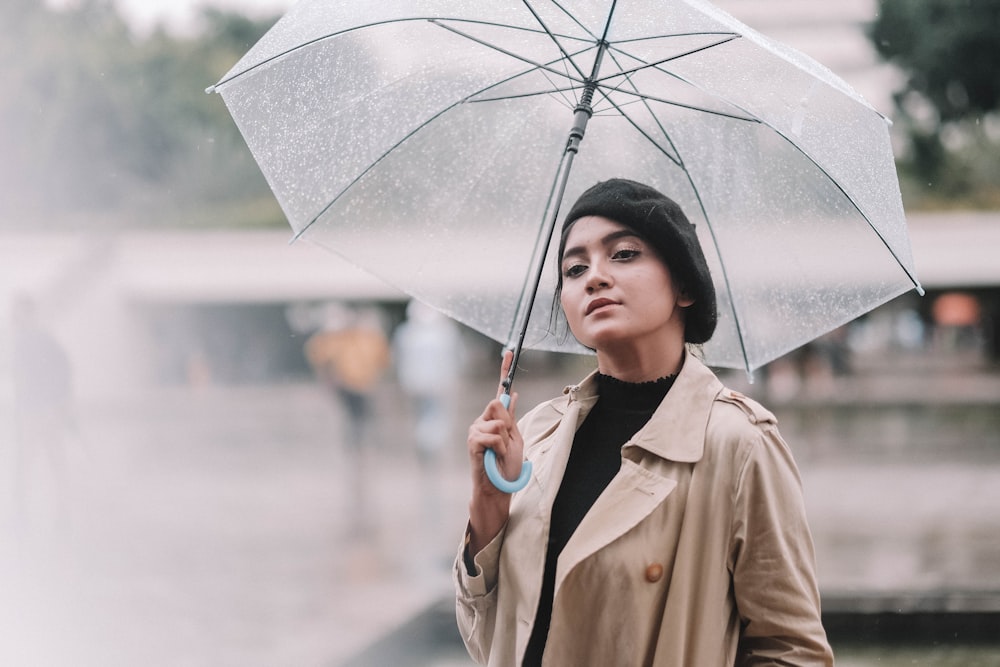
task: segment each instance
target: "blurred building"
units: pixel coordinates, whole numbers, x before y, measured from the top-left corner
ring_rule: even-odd
[[[384,307],[390,326],[403,318],[406,296],[332,254],[308,243],[289,244],[287,231],[140,232],[133,230],[97,240],[78,235],[3,235],[0,239],[0,307],[6,312],[15,294],[30,293],[45,311],[46,320],[73,357],[80,396],[128,391],[143,385],[217,382],[224,384],[264,383],[309,376],[301,350],[305,335],[289,321],[289,307],[335,300],[376,304]],[[910,224],[918,275],[928,292],[923,300],[911,292],[882,308],[894,317],[903,310],[916,312],[924,324],[932,325],[935,299],[946,292],[969,295],[979,306],[978,334],[986,354],[999,358],[996,323],[1000,317],[1000,266],[992,255],[1000,245],[1000,213],[952,213],[911,215]],[[9,326],[0,333],[0,346],[9,349]],[[0,377],[9,377],[6,361],[1,361]]]

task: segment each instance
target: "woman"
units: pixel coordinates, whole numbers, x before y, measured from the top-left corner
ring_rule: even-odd
[[[469,526],[455,569],[458,624],[472,658],[490,665],[658,665],[681,667],[745,665],[831,665],[833,660],[821,622],[813,552],[796,467],[771,414],[755,402],[727,388],[686,347],[709,340],[716,325],[715,291],[694,229],[676,203],[650,187],[616,178],[596,185],[582,195],[564,221],[560,249],[559,301],[575,338],[596,352],[597,370],[582,382],[515,421],[516,397],[509,410],[495,399],[469,429],[468,445],[473,481]],[[527,487],[512,496],[496,490],[484,475],[483,453],[492,447],[505,477],[516,478],[524,457],[532,460],[535,474]],[[500,374],[504,378],[512,357],[507,353]]]

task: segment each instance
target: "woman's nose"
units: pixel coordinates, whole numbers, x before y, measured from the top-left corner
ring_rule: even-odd
[[[592,262],[587,277],[587,290],[591,290],[610,286],[611,282],[611,276],[606,262],[600,261]]]

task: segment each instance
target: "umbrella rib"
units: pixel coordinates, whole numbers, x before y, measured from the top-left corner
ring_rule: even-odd
[[[640,100],[646,109],[654,119],[670,146],[676,154],[676,158],[668,152],[652,137],[619,105],[602,89],[601,94],[616,110],[627,121],[643,136],[645,137],[670,160],[676,164],[684,174],[693,192],[708,228],[716,254],[722,274],[721,278],[729,298],[729,302],[736,330],[736,334],[747,375],[751,373],[742,323],[736,308],[735,298],[727,270],[719,248],[719,241],[706,209],[700,192],[691,174],[686,167],[680,150],[672,140],[669,133],[660,121],[659,116],[648,106],[648,100]],[[626,76],[626,81],[635,86],[630,76]]]
[[[736,300],[726,266],[719,248],[719,240],[716,235],[714,227],[705,207],[700,191],[691,174],[685,165],[681,152],[673,142],[664,130],[664,134],[677,155],[676,159],[664,150],[662,146],[646,133],[628,114],[623,112],[613,101],[609,100],[628,122],[641,134],[651,141],[665,156],[676,164],[684,174],[693,192],[709,231],[722,274],[721,279],[729,298],[729,302],[736,330],[736,334],[746,371],[749,375],[751,371],[742,322],[736,307]]]
[[[731,38],[723,41],[729,41],[732,39],[743,38],[740,33],[728,31],[691,31],[693,32],[675,33],[666,33],[658,35],[653,35],[617,40],[613,43],[618,45],[673,38],[709,36],[727,36]],[[710,48],[724,42],[720,42],[702,48]]]
[[[550,3],[560,10],[563,14],[580,28],[584,32],[589,35],[595,42],[599,38],[585,25],[580,21],[574,13],[570,11],[561,3],[555,0]],[[527,5],[527,0],[524,1]]]
[[[631,75],[640,71],[644,71],[647,66],[622,71],[604,78],[604,82],[617,77],[622,77],[622,82],[614,86],[599,83],[599,88],[606,100],[620,112],[621,106],[611,101],[609,92],[618,92],[624,95],[631,95],[636,97],[638,102],[644,103],[650,100],[673,106],[731,119],[752,122],[761,122],[758,118],[750,114],[740,115],[684,103],[640,92],[631,80]],[[612,47],[610,56],[620,68],[619,60],[615,57],[615,53],[619,53],[635,60],[643,61],[632,54]],[[671,72],[655,67],[659,71],[668,76],[672,77],[685,84],[694,87],[692,83]],[[632,83],[632,91],[622,88],[627,83]]]
[[[623,94],[634,95],[644,100],[651,100],[678,107],[715,115],[722,117],[750,122],[762,122],[758,117],[739,106],[723,98],[718,98],[742,112],[746,115],[739,115],[683,103],[639,92],[635,90],[631,91],[621,88],[631,75],[644,70],[653,69],[660,72],[694,88],[701,89],[693,83],[675,73],[662,68],[661,65],[729,42],[741,36],[737,34],[727,33],[691,33],[689,34],[722,35],[728,35],[728,38],[653,62],[648,62],[634,54],[620,48],[615,45],[610,45],[609,50],[613,52],[612,58],[618,63],[613,54],[617,53],[644,64],[640,66],[613,73],[599,80],[598,84]],[[606,82],[619,77],[623,77],[623,83],[612,87]],[[634,42],[642,40],[625,40]],[[615,42],[619,44],[624,42]]]
[[[617,4],[617,0],[612,0],[602,36],[599,38],[571,12],[558,2],[553,1],[553,4],[585,33],[591,36],[591,44],[598,45],[606,42],[607,35]],[[586,79],[587,75],[581,70],[574,59],[566,50],[528,0],[524,0],[524,5],[533,16],[542,29],[563,55],[563,62],[568,62],[577,72],[581,78]],[[582,51],[574,55],[579,55]]]
[[[854,200],[843,188],[839,183],[826,169],[800,146],[777,127],[730,100],[717,94],[712,94],[717,98],[744,113],[746,117],[738,116],[682,104],[614,87],[614,90],[623,94],[631,94],[664,103],[731,118],[737,120],[745,120],[749,122],[755,122],[767,127],[805,157],[824,174],[851,203],[882,241],[913,283],[919,288],[919,283],[916,279],[906,268],[886,240]],[[703,90],[694,83],[679,75],[659,67],[664,61],[660,61],[656,63],[650,63],[646,66],[620,73],[612,76],[626,75],[652,66],[659,71],[699,90]],[[644,63],[641,58],[620,49],[613,49],[617,52]],[[602,89],[602,93],[609,102],[621,113],[620,107],[611,100]],[[626,114],[621,114],[627,118]]]
[[[555,36],[528,0],[524,0],[524,5],[533,16],[542,29],[563,55],[563,59],[569,62],[582,80],[587,75],[582,71],[561,43]],[[579,26],[582,28],[589,33],[583,26]],[[560,7],[561,10],[565,12],[564,8]]]
[[[569,63],[579,72],[573,57],[586,52],[595,46],[588,42],[586,47],[571,54],[565,51],[553,33],[548,33],[553,42],[558,46],[563,56],[546,63],[539,63],[509,51],[438,21],[432,20],[431,22],[446,30],[487,47],[521,62],[531,65],[531,69],[509,78],[504,83],[520,76],[524,76],[532,72],[539,72],[548,79],[550,74],[580,84],[586,84],[585,78],[575,79],[569,71],[563,72],[553,68],[554,64],[560,63],[564,64]],[[553,80],[549,79],[553,86],[552,90],[520,94],[493,97],[468,101],[473,102],[496,101],[557,93],[562,93],[575,90],[575,86],[565,87],[558,87]],[[567,106],[572,107],[576,104],[564,97]]]
[[[884,236],[854,199],[827,170],[798,144],[790,138],[783,132],[772,124],[750,112],[746,109],[728,99],[715,95],[721,100],[747,114],[746,118],[727,114],[706,109],[701,109],[665,100],[658,100],[650,96],[643,96],[647,99],[653,99],[663,103],[670,104],[736,119],[759,123],[768,128],[806,158],[839,190],[866,222],[886,248],[897,264],[903,271],[919,293],[923,294],[923,289],[915,275],[910,271]],[[673,77],[682,82],[699,89],[694,83],[674,73],[658,67],[665,61],[660,61],[648,65],[669,76]],[[614,51],[643,62],[641,58],[620,49]],[[624,116],[629,117],[605,94],[606,99]],[[620,73],[614,76],[625,75],[646,68],[643,67]],[[615,88],[623,94],[639,94],[634,92]],[[716,46],[731,40],[725,40],[710,46]],[[742,346],[742,335],[740,335],[741,344]],[[702,47],[702,50],[709,47]],[[737,317],[737,327],[739,321]]]
[[[536,62],[450,26],[438,20],[432,19],[428,21],[453,33],[533,66],[533,70],[552,74],[581,84],[585,82],[585,78],[576,64],[574,57],[586,52],[591,46],[571,54],[565,50],[563,46],[526,1],[525,4],[536,18],[544,31],[558,48],[564,57],[544,64]],[[628,70],[620,71],[598,80],[598,84],[619,77],[627,77],[631,74],[647,69],[653,68],[686,83],[684,79],[664,70],[660,69],[659,65],[709,49],[739,38],[740,35],[732,33],[686,33],[686,35],[708,35],[725,36],[725,38],[649,64],[621,49],[611,48],[645,64]],[[659,102],[724,117],[751,122],[757,122],[756,118],[748,118],[713,110],[649,96],[643,96]],[[560,72],[551,66],[557,62],[569,63],[584,79],[576,79],[567,72]],[[490,98],[481,101],[493,101],[546,94],[545,90],[536,93]],[[555,87],[551,92],[562,92],[573,89]],[[614,10],[613,6],[605,30],[607,31]],[[630,42],[635,42],[643,40],[624,40]],[[531,31],[526,28],[516,28],[522,30]]]
[[[517,76],[524,76],[532,72],[537,71],[548,80],[552,87],[548,89],[522,93],[501,95],[492,97],[483,97],[467,100],[468,103],[473,104],[511,100],[542,96],[554,96],[558,95],[557,102],[561,99],[562,106],[572,110],[576,105],[576,101],[566,94],[578,90],[579,86],[559,86],[549,77],[549,73],[545,70],[539,70],[531,69],[520,74]]]
[[[567,108],[574,108],[578,100],[575,97],[575,95],[569,95],[564,93],[575,91],[575,87],[561,89],[549,75],[547,71],[539,70],[540,74],[548,81],[553,88],[552,93],[558,93]],[[563,62],[564,67],[566,70],[566,78],[569,79],[568,66]]]
[[[299,239],[314,224],[352,187],[394,151],[416,134],[452,109],[462,104],[473,102],[472,98],[483,92],[502,85],[527,73],[521,72],[476,91],[438,111],[413,128],[395,143],[388,148],[377,158],[347,184],[344,188],[322,207],[319,212],[308,221],[299,231],[295,233],[290,241],[292,243]]]
[[[321,35],[303,42],[269,57],[243,70],[226,77],[205,90],[209,93],[214,92],[219,88],[265,65],[317,43],[340,35],[359,31],[378,26],[399,23],[426,21],[447,29],[441,22],[449,20],[533,33],[542,34],[542,31],[519,26],[515,26],[493,22],[468,19],[450,19],[438,17],[418,16],[377,21]],[[458,34],[471,39],[469,35],[453,30]],[[580,39],[570,36],[562,36],[568,39]],[[493,46],[486,43],[480,42],[487,46]]]
[[[430,19],[429,22],[462,37],[532,66],[533,70],[542,70],[556,75],[560,77],[584,83],[583,76],[578,80],[566,73],[555,69],[548,64],[540,63],[508,50],[446,24],[436,19]],[[572,57],[566,54],[565,58],[560,58],[550,62],[563,62],[568,59],[572,63]],[[594,46],[588,43],[588,47],[578,52],[577,55],[585,52]],[[574,69],[578,70],[574,62]],[[560,52],[563,49],[560,44]]]
[[[647,69],[654,68],[669,74],[666,70],[662,70],[659,66],[666,63],[684,58],[709,49],[717,47],[742,37],[738,34],[726,33],[702,33],[715,35],[720,34],[727,35],[726,39],[721,39],[713,43],[700,46],[696,48],[658,60],[652,62],[648,62],[618,47],[622,42],[616,42],[609,46],[613,50],[643,63],[643,65],[627,70],[609,75],[599,80],[598,82],[621,76],[626,76]],[[639,40],[629,40],[634,42]]]
[[[917,278],[900,258],[892,246],[866,213],[833,175],[799,145],[784,133],[769,123],[761,120],[762,124],[769,128],[778,136],[812,163],[847,200],[862,217],[913,285],[919,296],[924,296],[924,289]]]
[[[571,91],[577,90],[577,87],[571,86],[567,87],[554,87],[551,89],[492,97],[485,97],[473,100],[468,100],[468,102],[473,104],[533,97],[549,95],[556,93],[565,93]],[[572,107],[568,100],[565,100],[568,106]]]
[[[657,117],[647,105],[647,109],[657,122],[671,146],[677,153],[676,159],[671,155],[652,137],[617,103],[609,96],[608,91],[599,88],[603,97],[638,132],[647,139],[682,170],[692,188],[712,237],[723,275],[722,279],[730,299],[730,307],[733,314],[737,336],[748,375],[752,372],[747,354],[743,329],[736,307],[736,301],[723,260],[719,251],[718,240],[697,186],[685,166],[679,150],[673,143]],[[862,217],[914,286],[919,295],[923,295],[924,291],[918,280],[900,258],[886,238],[854,199],[833,175],[799,145],[780,130],[764,120],[748,114],[751,118],[730,117],[759,123],[768,128],[812,163],[846,199]],[[638,96],[644,105],[647,99],[656,99],[643,96],[636,91],[630,91],[617,87],[614,91]],[[663,72],[691,85],[688,81],[672,73]],[[684,105],[676,105],[697,110],[697,108]],[[656,100],[669,104],[675,104],[665,100]],[[631,82],[631,78],[626,75],[626,80]]]
[[[763,123],[761,119],[751,114],[739,115],[732,113],[684,103],[675,100],[671,100],[633,91],[625,90],[618,87],[613,88],[608,91],[599,87],[602,92],[609,101],[608,92],[616,92],[626,95],[634,96],[640,101],[653,101],[672,106],[739,121],[744,121],[750,123]],[[615,104],[616,109],[620,106]]]
[[[396,149],[432,122],[453,108],[464,102],[464,100],[459,100],[434,114],[408,132],[398,141],[391,146],[348,183],[345,187],[320,209],[318,213],[303,226],[301,230],[294,234],[290,242],[294,242],[300,238],[352,187],[377,166]]]
[[[617,112],[622,117],[641,135],[660,151],[663,155],[686,173],[686,169],[678,151],[670,138],[669,134],[657,118],[657,123],[670,145],[677,154],[676,157],[667,150],[652,136],[643,128],[617,103],[601,91],[602,95],[605,99]],[[647,110],[656,118],[651,109],[647,106]]]

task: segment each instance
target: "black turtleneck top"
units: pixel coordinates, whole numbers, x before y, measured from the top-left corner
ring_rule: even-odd
[[[576,433],[563,478],[553,504],[541,593],[535,621],[523,663],[524,667],[540,666],[550,623],[558,557],[585,515],[621,467],[621,447],[646,424],[673,384],[675,375],[644,383],[629,383],[598,373],[597,378],[599,399],[586,417]]]

